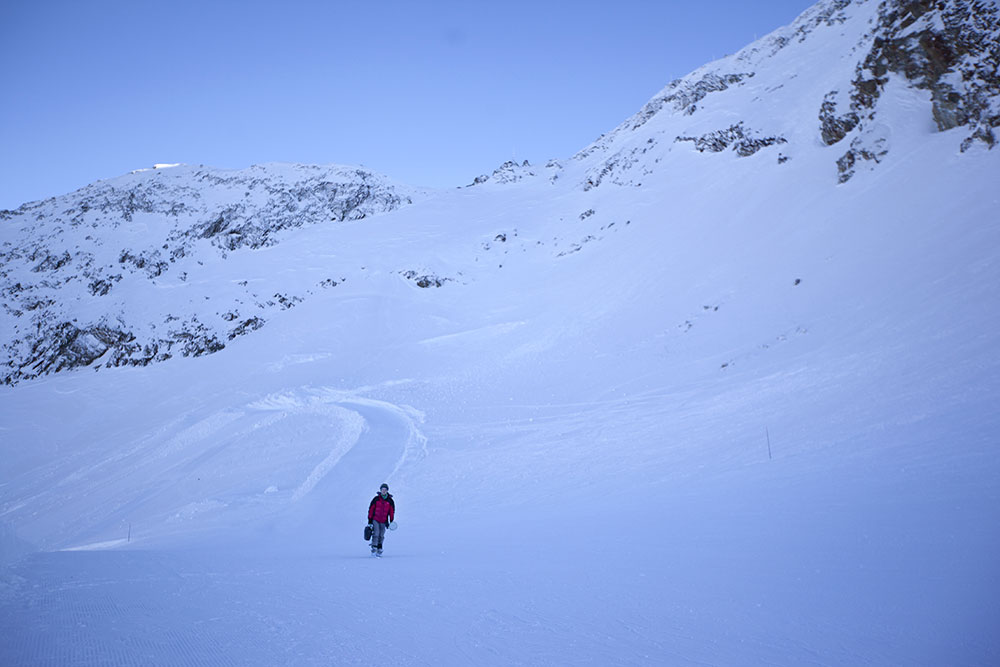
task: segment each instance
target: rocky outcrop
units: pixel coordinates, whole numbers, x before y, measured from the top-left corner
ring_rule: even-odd
[[[757,136],[756,132],[746,127],[742,121],[725,129],[707,133],[698,137],[692,137],[680,136],[675,138],[675,142],[692,142],[698,152],[720,152],[732,147],[739,157],[747,157],[754,154],[763,148],[774,145],[787,143],[786,138],[779,136]]]
[[[102,367],[143,365],[177,356],[198,356],[222,350],[226,343],[263,327],[271,312],[287,310],[307,296],[282,292],[257,294],[250,282],[240,281],[241,292],[219,299],[202,275],[233,252],[249,252],[277,244],[289,231],[306,226],[361,220],[403,207],[421,193],[391,184],[384,177],[362,169],[295,165],[269,165],[234,171],[185,166],[135,172],[110,181],[99,182],[68,195],[1,212],[5,233],[0,253],[0,343],[3,353],[0,380],[7,384],[49,373],[87,366]],[[149,294],[150,286],[167,284],[173,289],[196,282],[204,286],[185,288],[192,297],[164,312],[165,305],[134,309],[136,294]]]
[[[400,271],[400,274],[406,279],[413,282],[418,287],[422,288],[441,287],[447,282],[453,280],[445,277],[440,277],[432,273],[424,272],[420,272],[413,270]]]
[[[489,175],[484,174],[476,177],[471,185],[478,185],[490,182],[501,184],[508,184],[518,182],[528,177],[532,177],[536,175],[528,160],[525,160],[519,164],[517,162],[508,160],[502,164]]]
[[[875,160],[888,150],[887,146],[869,143],[864,136],[877,121],[878,105],[890,75],[902,76],[911,86],[929,91],[932,105],[931,115],[939,131],[968,128],[959,145],[963,152],[979,141],[991,148],[997,143],[995,130],[1000,124],[1000,46],[1000,14],[995,3],[978,0],[898,0],[880,5],[877,22],[868,38],[870,47],[858,66],[845,98],[838,90],[828,93],[819,109],[820,135],[826,145],[835,145],[853,133],[851,147],[838,161],[841,183],[850,178],[859,160]]]
[[[849,150],[842,156],[837,161],[839,183],[845,183],[853,176],[862,163],[867,162],[877,164],[888,154],[889,148],[887,135],[882,127],[877,126],[866,131],[852,139]]]
[[[1000,23],[997,3],[984,0],[822,0],[801,14],[792,25],[780,29],[741,50],[668,85],[631,118],[575,155],[574,160],[591,162],[580,185],[588,190],[608,181],[633,186],[652,176],[657,161],[666,158],[663,149],[645,158],[646,142],[673,136],[676,141],[691,142],[699,152],[719,152],[732,148],[738,156],[752,155],[765,147],[793,140],[796,126],[771,128],[759,135],[748,130],[770,122],[759,111],[767,106],[782,110],[778,117],[788,117],[789,105],[812,104],[801,99],[788,100],[779,92],[786,84],[775,81],[768,70],[771,60],[780,57],[788,82],[807,73],[796,69],[788,50],[825,32],[824,39],[837,44],[838,52],[825,55],[848,66],[842,75],[819,64],[812,68],[836,84],[818,102],[819,138],[825,146],[838,146],[836,157],[840,182],[846,182],[863,166],[875,166],[893,149],[878,110],[890,78],[929,94],[929,119],[941,131],[955,130],[962,152],[978,145],[990,148],[996,143],[1000,117]],[[688,130],[687,116],[704,115],[718,111],[727,120],[708,133],[698,122],[699,135]],[[744,106],[749,113],[742,121],[738,114]],[[779,154],[779,165],[790,158]]]
[[[82,327],[73,322],[58,322],[45,327],[41,332],[28,334],[23,341],[16,339],[3,345],[3,350],[8,353],[7,371],[2,383],[11,385],[22,379],[28,379],[49,373],[89,366],[113,367],[128,366],[144,366],[155,361],[163,361],[177,354],[184,356],[199,356],[215,352],[225,348],[214,332],[193,317],[175,327],[166,337],[142,342],[123,322],[91,324]],[[24,348],[30,351],[27,355],[18,355]]]
[[[836,98],[839,91],[832,91],[826,95],[820,109],[819,118],[821,123],[820,132],[823,143],[829,146],[837,143],[847,136],[860,122],[860,118],[857,112],[853,109],[840,116],[836,115],[837,105]]]
[[[693,115],[698,109],[698,103],[709,94],[726,90],[750,77],[754,76],[754,72],[725,73],[709,72],[695,80],[681,79],[673,81],[662,94],[649,101],[631,121],[631,129],[637,129],[667,106],[685,115]]]

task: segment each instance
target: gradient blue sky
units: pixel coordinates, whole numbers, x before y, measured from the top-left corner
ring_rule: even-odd
[[[504,0],[490,2],[394,0],[231,2],[172,0],[88,1],[8,0],[0,4],[0,210],[62,193],[156,163],[181,162],[231,168],[272,161],[361,164],[408,184],[444,187],[464,185],[508,159],[538,161],[568,157],[630,116],[673,79],[793,21],[813,0],[632,0],[563,2]]]

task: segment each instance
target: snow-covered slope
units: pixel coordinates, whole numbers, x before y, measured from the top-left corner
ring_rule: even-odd
[[[345,274],[315,275],[293,284],[277,279],[248,281],[240,261],[221,262],[234,252],[243,255],[274,244],[304,226],[355,221],[397,209],[422,195],[362,169],[267,165],[235,173],[176,165],[159,165],[64,196],[0,212],[4,225],[2,285],[7,383],[77,366],[144,365],[153,361],[215,352],[313,293],[345,279]],[[978,144],[992,147],[1000,117],[996,7],[991,3],[957,0],[945,3],[824,2],[804,13],[793,25],[779,30],[735,54],[671,83],[636,115],[574,157],[568,169],[555,159],[543,168],[508,163],[473,183],[513,183],[544,175],[554,182],[567,176],[587,190],[608,181],[627,188],[653,184],[674,173],[682,150],[713,153],[731,151],[743,159],[764,150],[775,163],[786,165],[820,145],[842,184],[863,167],[875,167],[902,138],[893,136],[911,124],[956,131],[955,141],[963,152]],[[901,109],[884,98],[899,86],[911,91],[915,109]],[[434,280],[405,265],[398,270],[419,281]],[[917,90],[930,97],[930,105],[922,104]]]
[[[998,141],[993,128],[1000,124],[1000,84],[996,3],[959,0],[948,2],[881,2],[840,0],[819,3],[801,15],[793,25],[778,30],[729,57],[707,65],[684,78],[672,82],[633,117],[575,157],[581,160],[597,158],[588,173],[587,186],[596,186],[609,177],[617,184],[638,186],[680,141],[700,152],[732,151],[745,158],[767,148],[782,165],[819,143],[836,167],[841,184],[863,166],[874,168],[899,141],[892,136],[898,130],[900,109],[885,98],[885,90],[896,83],[921,91],[930,104],[905,111],[908,122],[943,131],[959,128],[954,140],[963,152],[980,143],[992,147]]]
[[[0,575],[1,656],[6,663],[337,664],[993,664],[998,661],[1000,469],[1000,334],[996,125],[997,6],[982,2],[840,2],[821,2],[791,25],[670,85],[635,116],[574,156],[539,166],[509,163],[451,192],[417,192],[359,174],[377,192],[360,220],[304,193],[316,212],[274,229],[277,208],[260,199],[252,215],[222,216],[258,173],[276,192],[315,173],[315,183],[355,183],[353,175],[304,167],[266,167],[229,175],[187,167],[131,174],[117,188],[133,193],[168,178],[186,212],[175,226],[161,209],[88,219],[90,240],[76,237],[81,192],[4,214],[5,330],[20,331],[7,347],[12,385],[0,389],[4,466],[0,486],[4,570]],[[164,318],[210,326],[223,349],[135,367],[111,342],[89,368],[56,372],[71,345],[51,343],[41,311],[82,330],[114,320],[117,330],[159,341]],[[389,535],[383,562],[363,561],[362,513],[382,480],[397,495],[400,529]],[[115,260],[124,276],[103,295],[85,293],[86,252],[95,271]],[[255,315],[268,323],[230,341],[228,333]],[[29,291],[54,302],[31,310],[23,304]],[[221,191],[195,174],[235,180]],[[127,234],[141,221],[141,244]]]
[[[298,276],[293,285],[277,276],[260,276],[250,285],[241,260],[252,251],[270,247],[302,228],[322,224],[345,224],[395,210],[421,196],[414,189],[392,184],[385,178],[362,169],[272,164],[234,172],[180,165],[163,165],[85,187],[78,192],[0,212],[4,230],[2,282],[6,383],[81,366],[143,365],[177,356],[196,356],[221,350],[230,341],[264,325],[276,311],[292,307],[313,291],[334,285],[340,278],[334,275]]]

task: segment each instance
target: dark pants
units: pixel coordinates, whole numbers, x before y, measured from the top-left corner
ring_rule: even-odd
[[[372,525],[373,527],[371,541],[370,539],[372,552],[377,552],[381,553],[383,541],[386,533],[387,525],[388,524],[375,521]]]

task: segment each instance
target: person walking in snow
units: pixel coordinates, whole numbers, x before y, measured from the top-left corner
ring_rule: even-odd
[[[378,494],[371,501],[368,512],[368,522],[372,529],[371,546],[371,551],[374,556],[381,557],[383,549],[383,542],[387,528],[394,519],[395,507],[393,496],[389,492],[388,484],[383,483]]]

